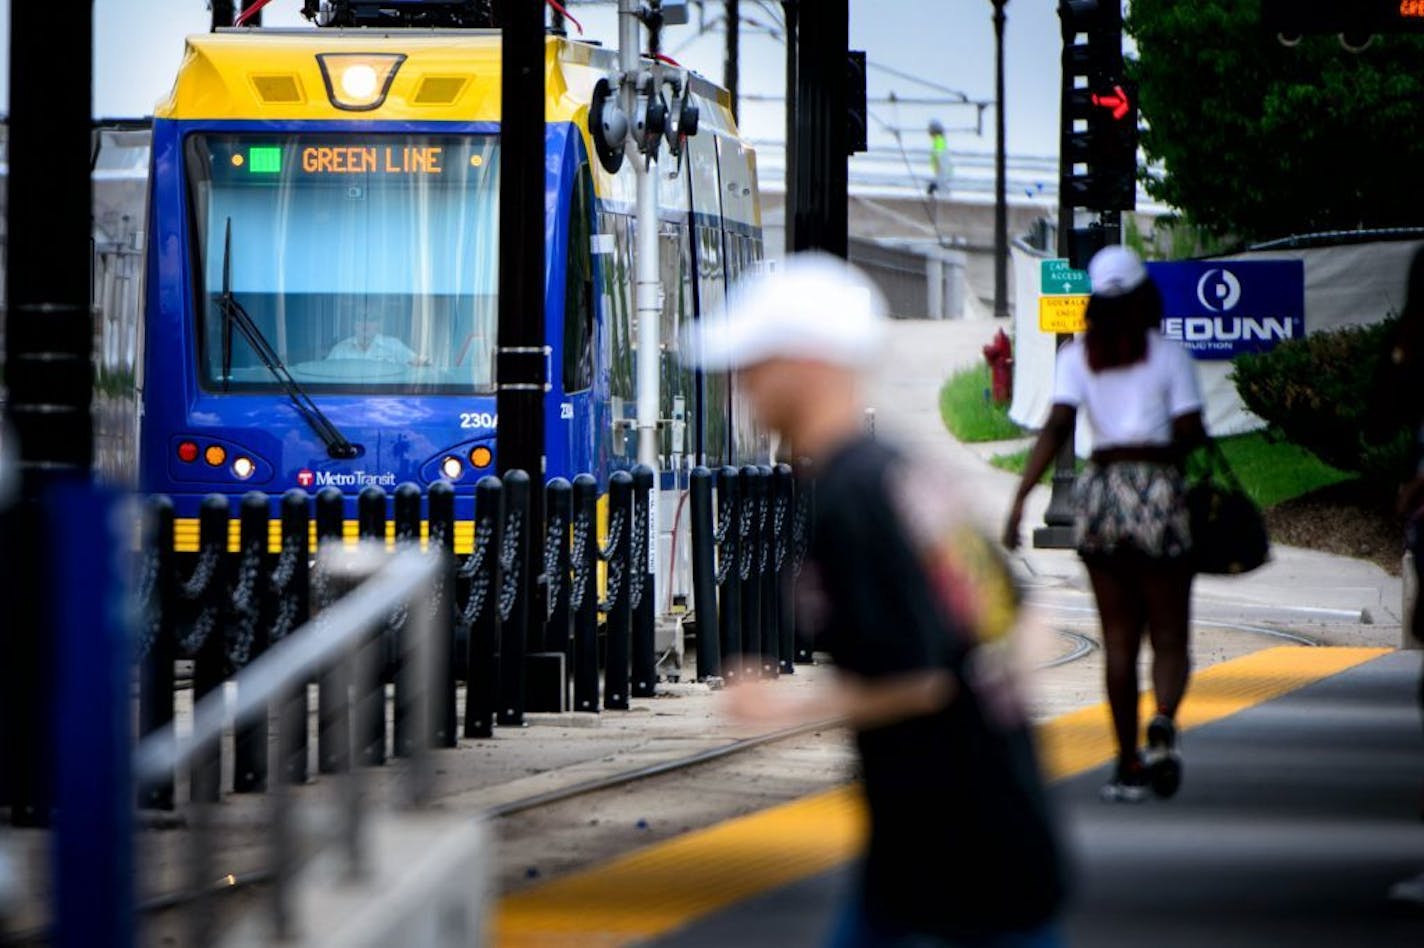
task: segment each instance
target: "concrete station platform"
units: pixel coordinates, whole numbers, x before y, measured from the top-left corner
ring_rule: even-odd
[[[1182,712],[1187,781],[1177,799],[1135,806],[1102,804],[1095,797],[1112,755],[1106,709],[1100,705],[1060,716],[1040,726],[1041,748],[1075,859],[1074,898],[1063,927],[1071,945],[1237,945],[1403,946],[1424,944],[1424,910],[1399,907],[1385,898],[1391,883],[1424,871],[1424,823],[1420,819],[1424,742],[1416,700],[1420,655],[1379,649],[1284,647],[1231,660],[1200,672]],[[691,948],[817,945],[848,887],[865,820],[858,792],[847,786],[693,832],[504,898],[495,929],[500,946],[653,944]]]

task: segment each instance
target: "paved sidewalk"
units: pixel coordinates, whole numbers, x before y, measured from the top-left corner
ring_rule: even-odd
[[[908,451],[938,458],[953,479],[947,487],[960,492],[971,515],[997,534],[1017,487],[1017,476],[991,467],[978,447],[958,443],[944,427],[938,408],[938,391],[949,375],[982,359],[981,350],[999,326],[994,321],[898,321],[891,324],[889,348],[867,393],[876,411],[877,430],[895,439]],[[1196,585],[1197,598],[1254,607],[1272,606],[1321,610],[1321,620],[1346,621],[1350,615],[1384,626],[1401,625],[1402,581],[1370,562],[1277,545],[1271,563],[1248,576],[1237,578],[1204,577]],[[1030,574],[1048,584],[1086,589],[1086,578],[1072,552],[1024,549],[1023,561]],[[1042,487],[1032,494],[1025,516],[1025,533],[1041,522],[1050,492]]]

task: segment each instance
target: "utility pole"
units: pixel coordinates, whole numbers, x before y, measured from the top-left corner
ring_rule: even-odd
[[[848,250],[848,168],[849,132],[847,116],[848,30],[848,0],[825,0],[797,24],[798,70],[796,87],[795,158],[789,192],[794,201],[793,214],[787,217],[792,251],[817,249],[845,258]]]
[[[993,19],[996,39],[996,156],[995,243],[995,281],[994,314],[996,318],[1008,318],[1008,254],[1006,174],[1005,62],[1004,57],[1005,8],[1009,0],[992,0],[994,7]]]
[[[661,362],[661,273],[659,259],[659,229],[658,166],[656,152],[644,153],[637,145],[638,123],[635,118],[634,135],[624,144],[628,159],[633,162],[637,178],[636,241],[635,252],[637,333],[636,358],[637,397],[636,414],[638,462],[661,471],[659,438]],[[620,0],[619,15],[620,39],[620,65],[626,77],[640,77],[645,71],[642,65],[641,32],[643,8],[641,0]],[[628,116],[646,116],[660,93],[661,81],[659,66],[655,58],[648,68],[648,78],[642,88],[632,80],[623,83],[624,109]],[[661,11],[656,3],[647,14],[651,44],[656,45],[661,23]]]
[[[213,31],[224,28],[231,28],[234,24],[239,0],[210,0],[211,16],[211,27]]]
[[[0,799],[9,798],[14,825],[37,826],[48,822],[53,789],[48,782],[54,745],[45,729],[53,719],[50,687],[58,659],[40,598],[56,584],[43,573],[41,550],[55,539],[48,528],[54,515],[44,499],[59,484],[89,481],[93,454],[91,404],[93,383],[90,284],[92,109],[91,99],[92,3],[79,2],[61,18],[46,4],[11,4],[6,358],[6,420],[17,445],[22,497],[13,521],[14,555],[9,587],[14,595],[0,607],[0,761]],[[38,74],[50,77],[41,85],[33,80]]]
[[[739,71],[740,7],[739,0],[725,0],[726,40],[726,57],[724,69],[724,85],[729,93],[731,111],[734,119],[739,119]]]
[[[496,460],[500,475],[519,469],[530,477],[528,521],[521,526],[526,536],[539,539],[543,532],[530,526],[542,524],[545,465],[544,401],[547,390],[544,293],[545,227],[545,38],[543,5],[520,0],[499,0],[495,9],[502,32],[499,287],[496,368],[497,403]],[[519,587],[511,621],[517,627],[501,632],[500,724],[522,725],[524,710],[525,647],[535,624],[526,621],[536,597],[538,575],[542,570],[542,541],[530,540],[518,565]]]
[[[783,8],[786,27],[785,153],[784,184],[784,252],[789,254],[795,251],[794,240],[794,222],[796,203],[794,182],[797,168],[798,62],[799,30],[799,0],[783,0]]]

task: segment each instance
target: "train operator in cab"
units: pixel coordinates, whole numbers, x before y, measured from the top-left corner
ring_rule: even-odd
[[[393,363],[417,367],[430,365],[430,359],[419,355],[399,339],[380,333],[381,321],[375,317],[364,315],[355,320],[353,335],[336,343],[326,357],[330,360],[360,360]]]

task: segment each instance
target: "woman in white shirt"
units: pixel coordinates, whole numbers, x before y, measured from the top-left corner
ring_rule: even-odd
[[[1189,679],[1190,592],[1192,579],[1190,525],[1181,466],[1188,451],[1205,439],[1201,413],[1203,404],[1193,362],[1185,350],[1159,333],[1163,299],[1138,256],[1124,247],[1108,247],[1094,257],[1088,269],[1094,292],[1088,304],[1086,334],[1059,350],[1052,412],[1032,451],[1005,528],[1004,542],[1011,550],[1018,545],[1024,501],[1073,432],[1079,409],[1087,413],[1095,450],[1074,488],[1076,547],[1089,572],[1099,610],[1106,655],[1106,685],[1120,752],[1115,777],[1103,790],[1104,799],[1135,802],[1146,798],[1148,787],[1164,798],[1175,793],[1182,779],[1174,719]],[[1158,712],[1148,726],[1146,750],[1138,752],[1138,654],[1144,629],[1150,636],[1153,649],[1152,675]]]

